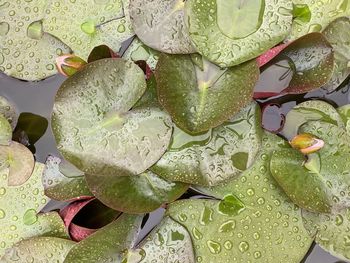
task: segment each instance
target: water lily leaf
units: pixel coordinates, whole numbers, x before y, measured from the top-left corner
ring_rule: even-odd
[[[154,74],[150,74],[152,75],[147,80],[147,88],[145,92],[138,102],[135,104],[134,108],[151,107],[156,107],[160,108],[161,107],[158,101],[157,89],[157,85],[156,80]]]
[[[332,106],[326,102],[317,100],[304,102],[294,107],[286,116],[285,123],[283,128],[282,133],[286,138],[290,140],[296,136],[300,127],[309,121],[320,121],[330,123],[338,126],[344,128],[344,124],[342,119],[336,109]]]
[[[208,61],[204,61],[204,70],[202,71],[194,64],[189,55],[171,55],[161,54],[155,74],[158,86],[158,92],[159,100],[162,105],[172,116],[175,123],[183,130],[190,133],[197,133],[206,131],[221,124],[228,119],[251,101],[253,89],[258,79],[259,73],[256,61],[248,62],[239,66],[226,69],[221,69]]]
[[[201,0],[190,0],[186,2],[185,10],[189,33],[193,43],[198,52],[211,61],[222,67],[228,67],[240,64],[258,56],[282,41],[288,35],[292,22],[292,5],[291,1],[284,0],[246,1],[242,2],[237,0],[233,1],[218,0],[209,2]]]
[[[70,170],[65,168],[70,165],[63,161],[59,158],[53,156],[49,156],[46,161],[42,181],[45,191],[45,195],[55,200],[62,201],[66,201],[71,200],[82,197],[86,197],[93,196],[87,185],[83,172],[78,173],[70,168]]]
[[[338,112],[342,118],[344,122],[345,127],[349,135],[350,135],[350,105],[345,105],[337,109]]]
[[[70,49],[60,41],[49,34],[43,33],[41,20],[43,19],[47,2],[46,0],[34,1],[25,1],[21,0],[15,2],[11,1],[3,3],[0,8],[0,38],[0,71],[10,76],[21,79],[31,81],[46,78],[57,73],[55,65],[55,58],[63,53],[70,53]]]
[[[172,125],[170,117],[164,112],[156,108],[139,108],[129,111],[145,92],[146,86],[144,75],[141,69],[132,62],[121,59],[104,59],[89,64],[76,74],[64,82],[57,94],[53,112],[52,121],[53,131],[60,151],[66,159],[87,174],[98,175],[105,175],[118,174],[119,169],[125,169],[135,174],[142,173],[157,161],[165,151],[169,143],[172,131]]]
[[[93,0],[79,0],[75,1],[55,0],[48,6],[43,24],[45,32],[49,32],[70,46],[76,55],[86,60],[92,50],[95,46],[106,45],[115,51],[119,50],[122,42],[134,35],[131,26],[124,17],[122,1],[120,0],[107,1]]]
[[[122,56],[122,57],[126,59],[130,59],[135,62],[141,60],[146,61],[147,65],[149,65],[152,70],[155,70],[159,58],[160,52],[153,49],[147,46],[143,43],[141,41],[139,38],[135,37],[125,51]]]
[[[115,174],[105,175],[86,175],[86,179],[93,194],[104,204],[114,209],[124,212],[135,214],[139,214],[153,211],[160,207],[163,204],[171,202],[177,199],[189,188],[187,184],[171,182],[159,177],[155,174],[149,171],[136,175],[124,170],[119,170],[119,172]]]
[[[17,124],[18,116],[17,110],[15,106],[8,100],[4,97],[0,96],[0,114],[2,114],[8,121],[11,125],[12,129],[14,130]]]
[[[133,246],[142,221],[142,216],[122,214],[118,219],[97,231],[87,238],[75,245],[70,251],[65,259],[64,263],[88,262],[92,263],[109,262],[121,262],[123,250]]]
[[[8,181],[10,172],[8,168],[0,167],[0,220],[1,224],[0,235],[0,257],[4,254],[5,250],[10,247],[15,243],[23,239],[36,236],[46,236],[67,237],[64,225],[58,214],[54,212],[43,214],[37,214],[46,204],[49,199],[44,194],[41,182],[41,178],[44,167],[43,164],[36,163],[33,172],[26,182],[18,186],[9,186]],[[21,152],[20,151],[14,153],[18,160]]]
[[[320,3],[316,1],[310,0],[293,0],[294,11],[293,12],[293,22],[291,34],[288,38],[295,39],[308,33],[313,32],[319,32],[323,30],[328,24],[337,18],[350,15],[350,6],[347,0],[332,0],[325,2]]]
[[[66,256],[72,247],[74,246],[75,242],[65,239],[58,238],[54,237],[36,237],[24,240],[17,243],[12,247],[6,251],[6,253],[0,261],[5,263],[18,262],[46,262],[50,257],[50,261],[58,263],[63,263]]]
[[[89,55],[88,59],[88,63],[107,58],[118,58],[119,56],[111,49],[107,46],[105,45],[101,45],[94,48],[93,49]]]
[[[263,139],[263,148],[256,160],[255,164],[238,178],[212,188],[201,188],[199,190],[222,200],[181,200],[170,205],[167,214],[185,227],[191,235],[194,245],[196,257],[206,262],[230,262],[234,259],[238,262],[254,262],[261,260],[268,262],[300,262],[310,247],[312,239],[304,228],[300,209],[292,203],[275,181],[269,171],[270,156],[273,150],[288,148],[284,140],[274,135],[266,133]]]
[[[350,260],[350,252],[349,248],[350,244],[350,209],[345,209],[339,212],[331,214],[318,214],[306,211],[303,211],[303,216],[306,229],[307,228],[311,235],[315,235],[316,232],[315,240],[320,246],[324,249],[329,252],[333,255],[341,259],[346,260]]]
[[[257,60],[259,67],[262,67],[268,63],[281,53],[288,45],[290,43],[284,43],[270,49],[258,57]]]
[[[332,91],[339,87],[346,79],[350,74],[350,44],[349,46],[350,38],[350,19],[347,17],[342,17],[335,20],[329,25],[325,29],[322,33],[323,33],[326,38],[332,46],[334,50],[335,62],[335,68],[330,82],[323,87],[329,91]],[[349,13],[350,16],[350,10]]]
[[[184,15],[184,8],[185,2],[182,0],[173,0],[169,1],[159,0],[130,0],[130,14],[133,27],[137,36],[148,46],[156,50],[172,54],[185,54],[194,53],[195,50],[191,43],[189,35],[185,26]]]
[[[12,128],[10,124],[6,118],[5,117],[5,116],[0,113],[0,145],[9,145],[12,139]]]
[[[124,263],[133,262],[143,263],[154,262],[164,263],[171,262],[194,263],[195,259],[190,235],[185,227],[168,217],[164,217],[162,221],[147,237],[138,247],[138,249],[133,249],[129,250],[125,258],[122,262]]]
[[[206,185],[215,185],[237,176],[252,165],[260,148],[262,133],[260,108],[256,103],[252,103],[242,110],[230,120],[220,126],[205,133],[193,136],[175,127],[171,145],[168,150],[158,162],[151,169],[157,174],[169,180],[176,181],[180,181],[193,184]]]

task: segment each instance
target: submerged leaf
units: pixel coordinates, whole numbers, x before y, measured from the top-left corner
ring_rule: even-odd
[[[186,19],[190,36],[196,49],[205,57],[211,61],[222,67],[228,67],[240,64],[258,56],[282,41],[288,35],[292,22],[292,3],[288,0],[242,1],[234,0],[230,1],[222,0],[213,1],[195,0],[188,0],[185,5]]]
[[[101,45],[94,48],[89,55],[88,59],[88,63],[91,63],[95,61],[107,58],[118,58],[119,56],[111,49],[107,46],[105,45]]]
[[[4,97],[0,96],[0,114],[2,114],[7,120],[10,124],[13,130],[14,130],[17,124],[18,116],[17,110],[15,106],[8,100]]]
[[[258,80],[259,72],[256,61],[252,61],[235,67],[225,69],[221,69],[208,61],[204,61],[204,71],[195,65],[189,55],[171,55],[161,54],[155,74],[156,75],[159,101],[162,105],[172,116],[175,123],[183,130],[190,133],[197,133],[206,131],[221,124],[231,117],[250,102],[254,86]]]

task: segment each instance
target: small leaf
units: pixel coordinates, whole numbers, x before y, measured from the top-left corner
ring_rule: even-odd
[[[101,46],[94,47],[90,54],[89,55],[88,59],[88,63],[107,58],[118,58],[119,56],[111,49],[108,46],[104,45],[99,45]]]
[[[158,94],[159,100],[162,105],[172,116],[175,123],[183,130],[190,133],[197,133],[206,131],[221,124],[232,116],[251,101],[252,92],[258,78],[259,73],[257,65],[255,61],[248,62],[233,68],[221,69],[207,61],[204,62],[204,70],[202,71],[193,63],[189,55],[168,55],[162,54],[158,63],[157,68],[155,73],[158,87]]]
[[[56,66],[59,72],[60,73],[64,76],[68,77],[73,75],[80,70],[81,70],[81,68],[87,64],[84,60],[77,56],[73,55],[63,55],[56,58]]]

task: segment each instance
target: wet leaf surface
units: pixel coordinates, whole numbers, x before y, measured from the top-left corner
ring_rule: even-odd
[[[12,102],[11,102],[4,97],[0,96],[0,114],[2,114],[8,121],[13,129],[16,127],[18,118],[19,117],[18,114],[17,110]]]

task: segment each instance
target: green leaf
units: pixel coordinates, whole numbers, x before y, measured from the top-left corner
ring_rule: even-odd
[[[43,187],[41,183],[41,178],[44,167],[44,164],[36,163],[33,171],[27,181],[17,186],[10,186],[8,183],[10,171],[7,167],[0,167],[0,221],[1,225],[0,232],[0,257],[4,254],[5,250],[10,247],[15,243],[24,239],[36,236],[44,236],[67,237],[67,234],[63,223],[58,214],[54,212],[43,214],[36,214],[45,206],[49,200],[44,194]],[[18,160],[21,154],[20,150],[13,153]]]
[[[66,256],[72,247],[74,246],[75,242],[65,239],[58,238],[52,237],[36,237],[24,240],[17,243],[12,247],[6,251],[6,253],[0,261],[5,263],[18,262],[45,262],[49,258],[51,262],[59,263],[63,263]]]
[[[17,124],[18,116],[17,110],[15,106],[8,100],[4,97],[0,96],[0,114],[2,114],[8,121],[11,125],[12,129],[14,130]]]
[[[0,145],[9,145],[12,139],[12,128],[10,124],[6,118],[5,117],[5,116],[0,113]]]
[[[78,173],[70,168],[70,164],[66,162],[62,162],[61,159],[53,156],[49,156],[46,161],[42,181],[45,191],[45,195],[55,200],[64,201],[70,200],[84,196],[92,196],[92,195],[86,183],[84,175],[82,172]]]
[[[147,46],[143,43],[141,41],[139,38],[135,37],[125,51],[122,56],[123,58],[128,59],[129,59],[135,62],[141,60],[146,61],[146,62],[152,70],[155,70],[159,58],[160,52],[153,49]]]
[[[102,228],[77,244],[70,250],[64,262],[65,263],[90,262],[88,263],[121,262],[122,256],[124,250],[133,246],[142,221],[142,216],[122,214],[117,220]]]
[[[132,62],[121,59],[104,59],[89,64],[63,83],[56,96],[52,119],[53,131],[60,151],[66,159],[86,174],[97,175],[105,175],[118,174],[119,169],[125,169],[135,174],[142,173],[157,161],[165,151],[169,143],[172,131],[172,125],[170,116],[157,108],[139,108],[131,110],[132,106],[137,102],[145,91],[146,85],[143,71]]]
[[[70,46],[76,55],[86,60],[95,46],[106,45],[115,51],[119,51],[122,42],[134,35],[131,27],[124,15],[123,6],[121,0],[106,1],[84,0],[69,1],[61,0],[55,0],[47,8],[45,18],[43,22],[44,30],[52,34]]]
[[[176,183],[165,180],[159,177],[155,174],[149,171],[136,175],[124,170],[120,170],[119,173],[107,175],[86,175],[87,182],[93,194],[104,204],[116,210],[134,214],[138,214],[150,212],[159,208],[162,204],[169,203],[179,198],[188,189],[188,185],[181,183]]]
[[[55,65],[55,58],[63,53],[70,53],[70,49],[59,40],[48,34],[42,32],[41,20],[43,19],[47,2],[46,0],[30,1],[19,0],[14,2],[12,1],[5,2],[1,5],[0,24],[0,44],[1,48],[0,55],[0,71],[10,76],[20,79],[32,81],[46,78],[57,73]]]
[[[344,124],[348,134],[350,135],[350,104],[346,105],[345,105],[337,109],[338,112],[343,120]]]
[[[336,125],[340,127],[344,127],[344,123],[339,114],[335,108],[329,104],[323,101],[317,100],[313,100],[304,102],[294,107],[286,116],[285,123],[283,128],[282,133],[286,138],[290,140],[296,136],[300,127],[309,121],[320,121],[330,123]]]
[[[190,235],[186,229],[180,224],[168,217],[164,217],[162,221],[147,237],[138,247],[137,249],[130,249],[121,263],[147,263],[151,262],[164,263],[173,262],[190,263],[194,263],[195,259]]]
[[[303,216],[304,222],[306,227],[310,233],[310,235],[315,236],[315,241],[324,249],[329,252],[333,255],[341,259],[346,260],[350,260],[350,249],[349,251],[350,243],[350,209],[345,209],[341,211],[331,214],[319,214],[303,211]]]
[[[119,56],[111,50],[108,46],[104,45],[101,45],[94,48],[93,49],[89,55],[88,59],[88,63],[91,63],[95,61],[107,58],[116,58]]]
[[[262,134],[260,109],[257,103],[252,103],[242,110],[230,120],[218,127],[205,133],[195,136],[190,135],[175,127],[171,145],[168,150],[163,156],[151,169],[157,174],[169,180],[176,181],[180,181],[193,184],[206,185],[215,185],[237,176],[252,165],[260,148]]]
[[[349,16],[350,14],[350,6],[347,0],[334,0],[326,1],[302,0],[292,0],[294,6],[302,6],[304,10],[308,11],[302,12],[308,16],[303,15],[301,19],[300,16],[296,16],[293,21],[292,30],[289,39],[295,39],[304,35],[308,33],[315,32],[320,32],[331,22],[340,17]],[[308,13],[312,13],[309,15]]]
[[[157,90],[157,85],[156,80],[154,75],[153,73],[147,81],[146,80],[147,86],[147,88],[144,94],[134,106],[134,108],[151,107],[149,106],[161,108],[159,107],[161,107],[158,101]]]
[[[162,105],[172,116],[174,122],[183,130],[190,133],[197,133],[206,131],[221,124],[232,116],[251,101],[254,86],[258,80],[259,72],[257,65],[255,61],[248,62],[239,66],[226,69],[221,69],[208,61],[204,61],[204,70],[202,71],[193,63],[189,55],[170,55],[162,54],[158,63],[157,68],[155,73],[158,86],[158,94],[159,100]]]
[[[347,17],[342,17],[335,20],[329,25],[325,29],[322,33],[326,38],[332,46],[334,50],[335,62],[335,67],[332,78],[328,84],[323,87],[329,91],[332,91],[338,88],[346,79],[350,74],[350,44],[349,46],[350,38],[350,19]]]
[[[192,45],[186,27],[185,29],[184,12],[184,6],[185,4],[183,0],[172,0],[168,1],[160,0],[130,0],[130,14],[133,27],[137,36],[148,46],[156,50],[172,54],[185,54],[194,53],[195,51]]]
[[[243,1],[233,0],[229,1],[219,0],[214,1],[194,0],[186,1],[185,11],[187,24],[190,36],[195,47],[202,55],[211,61],[222,67],[228,67],[240,64],[258,56],[282,41],[288,35],[292,22],[292,5],[291,1],[285,0]]]

